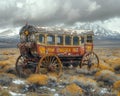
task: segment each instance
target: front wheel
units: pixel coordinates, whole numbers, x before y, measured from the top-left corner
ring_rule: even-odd
[[[49,73],[53,72],[51,73],[56,73],[58,77],[62,74],[62,64],[58,56],[54,55],[46,54],[48,55],[44,55],[40,60],[36,69],[36,72],[39,73],[40,72],[41,73],[45,73],[45,74]],[[44,69],[43,71],[41,70]]]
[[[82,58],[80,65],[80,68],[84,66],[85,65],[87,65],[87,67],[89,70],[92,66],[99,67],[99,59],[97,55],[98,54],[96,54],[93,52],[87,52],[89,53],[85,53]]]
[[[31,74],[34,73],[35,69],[32,67],[30,67],[29,63],[30,63],[29,59],[25,56],[20,55],[17,60],[16,63],[16,71],[18,76],[21,77],[27,77]]]

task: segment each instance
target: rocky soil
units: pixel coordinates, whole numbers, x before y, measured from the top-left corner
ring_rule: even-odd
[[[80,69],[81,68],[77,67],[63,68],[63,75],[58,78],[55,73],[45,74],[31,74],[29,77],[25,78],[19,78],[16,73],[15,68],[15,64],[16,60],[19,55],[19,50],[15,48],[10,48],[6,49],[2,48],[1,50],[0,48],[0,96],[120,96],[120,48],[96,48],[95,51],[99,57],[100,59],[100,63],[99,68],[93,67],[92,66],[91,70],[87,70],[85,67]]]

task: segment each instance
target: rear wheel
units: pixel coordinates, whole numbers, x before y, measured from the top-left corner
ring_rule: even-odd
[[[88,52],[90,53],[85,53],[83,57],[82,58],[80,65],[80,68],[84,66],[85,65],[87,65],[87,67],[89,70],[92,66],[99,67],[99,59],[97,55],[98,54],[96,54],[93,52]]]
[[[44,55],[40,60],[36,69],[36,72],[39,73],[47,74],[48,73],[56,73],[58,77],[59,76],[62,74],[62,64],[58,56],[54,55],[51,55],[47,54],[49,55]]]

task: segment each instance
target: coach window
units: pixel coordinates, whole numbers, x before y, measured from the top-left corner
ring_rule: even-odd
[[[69,36],[65,36],[65,45],[71,45],[71,37]]]
[[[47,38],[47,44],[51,45],[55,44],[55,36],[53,35],[48,35]]]
[[[45,36],[42,34],[40,34],[39,37],[39,42],[41,43],[45,43]]]
[[[93,42],[92,35],[87,35],[87,43],[92,43]]]
[[[74,36],[73,39],[73,45],[79,45],[79,37],[78,36]]]
[[[85,43],[84,42],[84,37],[81,37],[81,44]]]
[[[63,45],[63,36],[57,36],[57,42],[56,40],[57,45]]]

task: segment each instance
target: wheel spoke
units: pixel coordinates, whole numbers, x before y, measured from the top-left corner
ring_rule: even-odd
[[[56,65],[58,62],[59,61],[55,60],[54,61],[52,64]]]
[[[47,56],[45,59],[46,63],[48,63],[49,62],[49,58]]]
[[[56,58],[54,56],[51,61],[51,63],[54,63]]]
[[[50,58],[50,61],[48,61],[52,63],[53,56],[52,58],[52,56],[48,58]]]

